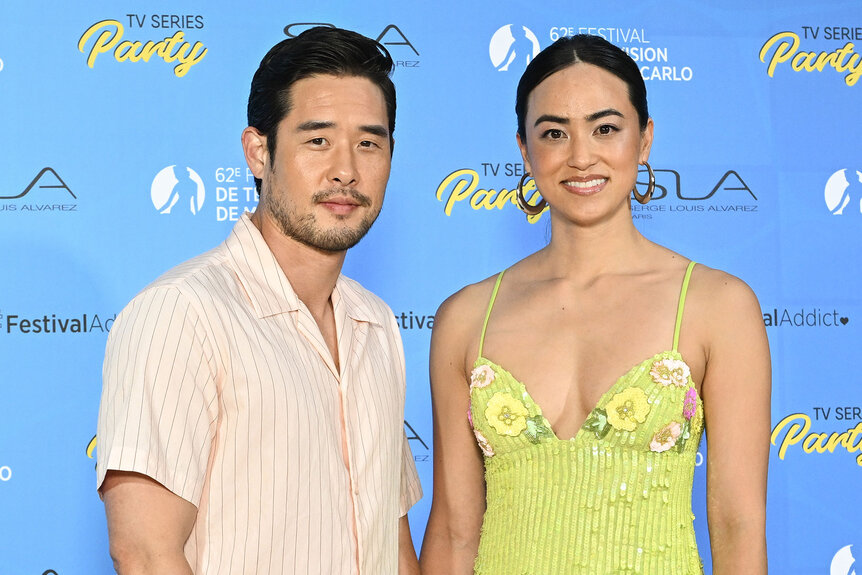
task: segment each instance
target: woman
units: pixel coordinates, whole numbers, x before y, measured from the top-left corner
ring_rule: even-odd
[[[517,91],[518,143],[526,168],[549,208],[552,236],[548,245],[502,273],[459,291],[445,302],[437,313],[431,348],[431,378],[434,420],[434,496],[421,556],[424,574],[630,574],[685,575],[703,572],[692,525],[691,488],[697,447],[704,425],[708,430],[707,505],[714,574],[766,574],[765,498],[770,422],[770,360],[759,304],[751,290],[738,278],[693,262],[644,238],[632,224],[630,201],[640,164],[647,165],[653,134],[644,85],[636,64],[623,52],[597,36],[563,38],[539,54],[527,67]],[[526,201],[523,179],[518,189],[522,210],[542,209]],[[652,176],[648,189],[634,192],[640,201],[648,201],[653,187]]]

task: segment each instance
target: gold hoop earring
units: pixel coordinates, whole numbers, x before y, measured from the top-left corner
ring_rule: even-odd
[[[655,177],[653,169],[650,166],[648,162],[643,162],[643,165],[647,168],[649,179],[647,189],[644,194],[640,194],[637,190],[636,184],[632,191],[635,198],[640,204],[647,204],[652,197],[655,186]]]
[[[516,198],[519,209],[524,212],[528,216],[535,216],[541,214],[547,205],[547,201],[543,198],[535,205],[529,204],[524,194],[524,185],[527,179],[533,176],[527,171],[521,178],[518,185],[516,193]]]

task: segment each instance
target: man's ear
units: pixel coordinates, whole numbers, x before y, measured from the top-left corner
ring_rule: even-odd
[[[249,126],[243,130],[241,138],[245,159],[249,168],[257,179],[262,179],[265,172],[268,161],[267,137],[256,128]]]

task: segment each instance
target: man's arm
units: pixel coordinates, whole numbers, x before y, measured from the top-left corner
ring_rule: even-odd
[[[408,520],[408,516],[405,515],[399,519],[399,575],[420,575],[420,572],[418,560],[413,543]]]
[[[176,495],[148,476],[137,473],[111,470],[107,474],[101,488],[106,510],[110,551],[118,575],[192,575],[192,571],[183,553],[184,546],[194,525],[197,510],[194,505]]]

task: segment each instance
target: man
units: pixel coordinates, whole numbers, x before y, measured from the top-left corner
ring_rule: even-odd
[[[119,316],[108,341],[98,433],[98,482],[106,507],[111,553],[119,573],[169,574],[362,574],[419,573],[406,513],[422,494],[403,428],[405,370],[399,332],[392,312],[380,299],[340,273],[346,252],[368,231],[380,211],[390,168],[396,107],[391,58],[379,44],[350,31],[316,27],[271,48],[253,78],[248,107],[249,127],[241,134],[244,153],[261,195],[257,211],[243,216],[223,245],[171,270],[137,296]]]

